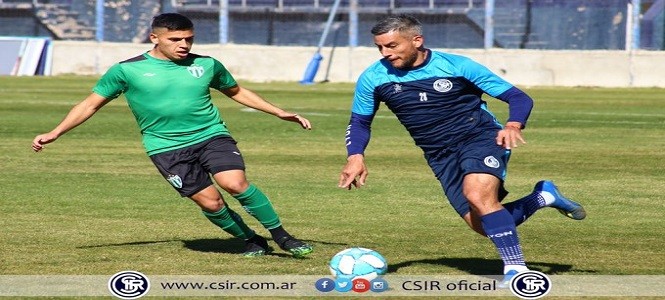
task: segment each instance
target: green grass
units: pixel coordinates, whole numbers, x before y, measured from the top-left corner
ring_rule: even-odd
[[[111,274],[126,269],[161,275],[268,274],[328,275],[327,261],[337,252],[352,245],[378,249],[390,262],[390,274],[496,274],[502,265],[491,243],[467,228],[451,208],[418,149],[391,113],[383,107],[373,125],[372,140],[366,154],[370,174],[366,187],[349,192],[335,187],[345,160],[344,136],[353,90],[352,84],[321,84],[305,86],[296,83],[244,84],[275,104],[308,117],[315,127],[311,132],[265,114],[247,111],[240,105],[215,93],[215,100],[246,158],[248,178],[270,197],[288,231],[315,245],[315,253],[309,259],[292,259],[282,252],[256,259],[239,257],[242,245],[208,222],[193,203],[180,197],[157,172],[143,151],[137,127],[123,97],[112,102],[86,123],[73,130],[38,154],[29,149],[33,137],[54,127],[73,105],[88,95],[96,77],[64,77],[0,77],[0,231],[0,275],[58,274],[75,275]],[[608,274],[665,274],[665,205],[662,188],[665,177],[665,102],[660,89],[532,88],[526,90],[537,101],[525,134],[528,143],[513,151],[507,184],[509,202],[530,191],[537,180],[547,178],[554,180],[566,195],[586,205],[588,219],[573,222],[552,209],[541,210],[518,229],[529,267],[550,274]],[[502,119],[506,119],[506,104],[489,98],[490,108]],[[265,233],[256,221],[242,212],[249,224]],[[227,196],[230,206],[240,211],[237,201]]]

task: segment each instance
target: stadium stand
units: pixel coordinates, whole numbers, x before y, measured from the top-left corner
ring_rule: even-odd
[[[44,1],[22,0],[0,0],[0,10],[5,12],[3,15],[13,15],[18,16],[25,15],[34,16],[46,30],[50,32],[53,38],[67,40],[88,40],[94,38],[95,27],[89,25],[79,17],[80,13],[72,5],[73,0],[56,0]]]
[[[494,47],[516,49],[623,49],[625,45],[628,0],[503,0],[495,2],[494,19]],[[228,42],[238,44],[315,46],[334,0],[228,0],[229,17]],[[485,0],[359,0],[359,46],[372,46],[368,28],[381,14],[402,12],[414,14],[424,22],[428,46],[448,48],[483,48]],[[0,0],[0,35],[47,36],[57,40],[95,40],[95,0]],[[220,0],[148,0],[142,1],[104,0],[104,41],[146,43],[151,16],[161,12],[181,12],[194,20],[198,27],[197,43],[218,43],[220,35],[219,16]],[[642,0],[643,21],[641,46],[646,49],[664,50],[663,18],[664,0]],[[349,0],[342,0],[329,39],[324,46],[345,46],[348,41],[348,22]]]

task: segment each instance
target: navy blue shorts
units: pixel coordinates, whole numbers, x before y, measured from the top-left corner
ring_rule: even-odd
[[[206,188],[213,184],[210,176],[222,171],[233,170],[245,170],[245,166],[244,161],[234,139],[228,136],[217,136],[203,142],[187,147],[157,154],[149,156],[157,168],[167,181],[184,197],[189,197]]]
[[[507,166],[511,152],[503,147],[496,144],[496,138],[498,130],[485,130],[452,148],[439,154],[435,157],[426,155],[428,163],[441,185],[450,203],[459,215],[463,216],[471,210],[468,201],[463,194],[463,179],[465,175],[472,173],[485,173],[493,175],[501,180],[501,184],[499,194],[499,201],[503,200],[508,193],[505,189],[503,183],[506,176]]]

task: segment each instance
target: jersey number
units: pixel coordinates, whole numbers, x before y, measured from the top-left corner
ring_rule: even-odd
[[[428,100],[427,97],[427,93],[425,92],[420,92],[419,95],[420,99],[419,99],[422,103],[422,101],[426,101]]]

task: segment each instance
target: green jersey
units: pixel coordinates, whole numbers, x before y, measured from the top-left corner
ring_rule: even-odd
[[[128,104],[140,128],[147,154],[151,155],[185,147],[195,144],[215,136],[224,135],[231,136],[217,108],[212,104],[210,88],[221,90],[237,85],[235,79],[219,61],[211,57],[192,54],[182,61],[160,60],[145,53],[141,55],[114,65],[106,72],[93,88],[93,92],[110,100],[124,93]]]

